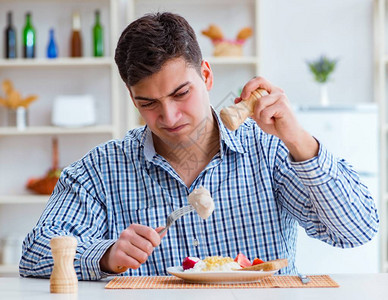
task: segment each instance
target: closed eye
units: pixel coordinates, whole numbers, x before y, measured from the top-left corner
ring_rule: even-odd
[[[141,106],[139,107],[146,108],[150,107],[155,104],[155,101],[150,101],[146,102],[141,102],[139,105]]]
[[[174,97],[178,97],[179,98],[184,96],[189,93],[189,89],[186,90],[180,93],[176,93],[174,96]]]

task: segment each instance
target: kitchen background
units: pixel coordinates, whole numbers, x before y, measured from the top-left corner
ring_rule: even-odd
[[[309,238],[301,230],[298,243],[297,262],[301,272],[312,273],[387,272],[386,185],[386,165],[385,52],[385,0],[254,0],[198,0],[189,1],[170,0],[162,1],[140,0],[0,0],[0,27],[5,29],[7,25],[7,12],[12,11],[17,40],[17,59],[5,59],[4,38],[0,43],[0,83],[9,79],[24,98],[32,94],[39,97],[24,110],[13,110],[0,107],[0,275],[16,275],[21,241],[38,219],[49,196],[35,194],[25,186],[33,178],[42,178],[50,168],[57,166],[53,157],[53,137],[57,140],[58,165],[63,167],[80,158],[95,145],[112,138],[121,138],[127,129],[138,126],[141,121],[133,108],[119,76],[112,58],[119,35],[129,21],[148,12],[170,10],[186,17],[195,30],[205,58],[209,60],[215,74],[215,85],[211,93],[212,104],[218,109],[231,103],[246,81],[257,75],[262,75],[285,90],[303,126],[313,134],[338,156],[344,156],[360,172],[362,179],[370,188],[380,208],[381,228],[378,236],[367,245],[353,249],[336,249]],[[246,26],[253,28],[253,35],[242,45],[243,57],[214,56],[212,40],[200,33],[211,24],[218,24],[226,39],[235,39],[239,30]],[[36,33],[36,57],[28,60],[22,59],[22,32],[27,11],[31,13]],[[315,61],[324,55],[337,63],[326,84],[316,83],[307,63]],[[71,58],[70,48],[74,13],[79,11],[84,55],[80,58]],[[105,50],[102,57],[95,57],[92,44],[96,9],[100,10]],[[48,59],[49,29],[53,28],[59,57]],[[75,103],[83,115],[79,116],[63,112]],[[321,98],[324,88],[328,94],[328,101]],[[0,98],[6,98],[6,90],[0,90]]]

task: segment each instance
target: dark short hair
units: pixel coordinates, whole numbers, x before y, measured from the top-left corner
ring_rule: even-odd
[[[120,36],[115,53],[115,60],[121,77],[128,87],[133,86],[141,80],[159,71],[166,62],[171,59],[182,57],[190,66],[195,68],[200,74],[202,58],[201,52],[194,30],[182,16],[167,12],[162,13],[147,14],[128,25]]]

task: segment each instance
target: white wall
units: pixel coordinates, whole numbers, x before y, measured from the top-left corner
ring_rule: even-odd
[[[325,54],[330,57],[340,59],[329,86],[329,97],[333,103],[356,103],[373,101],[373,0],[365,0],[261,0],[262,44],[262,75],[266,77],[284,89],[292,102],[299,104],[304,103],[315,104],[319,103],[319,88],[314,82],[305,62]]]
[[[319,107],[297,110],[297,116],[301,124],[333,153],[335,157],[345,158],[348,163],[360,174],[360,179],[368,188],[378,207],[379,202],[378,153],[378,126],[377,117],[378,111],[377,106],[372,104],[364,105],[356,107],[338,110]],[[308,237],[303,228],[299,227],[296,257],[296,265],[300,272],[313,274],[354,273],[374,273],[379,271],[379,236],[377,235],[369,242],[361,246],[345,249],[333,247],[319,240]],[[361,264],[355,262],[363,262]]]
[[[373,101],[373,0],[294,0],[290,1],[282,0],[261,0],[262,9],[261,14],[262,35],[261,39],[262,75],[285,90],[292,104],[300,104],[315,105],[319,104],[320,90],[307,67],[306,61],[318,58],[321,54],[340,59],[328,87],[331,104],[336,105],[350,105]],[[334,248],[319,241],[308,238],[304,232],[300,230],[297,253],[297,264],[301,272],[312,273],[378,272],[379,268],[378,236],[364,246],[345,250]],[[376,179],[364,182],[370,187],[378,203],[378,183]],[[346,158],[346,153],[337,153]],[[359,260],[366,264],[357,264]],[[376,144],[372,149],[378,149]]]

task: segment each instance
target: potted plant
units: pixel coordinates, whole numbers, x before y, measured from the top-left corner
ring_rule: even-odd
[[[307,63],[311,72],[313,73],[315,81],[320,84],[321,88],[321,97],[320,101],[323,106],[327,106],[329,103],[327,87],[327,83],[331,74],[335,69],[336,65],[338,61],[337,59],[330,59],[323,55],[315,61],[308,61]]]
[[[14,88],[13,83],[9,80],[4,80],[2,84],[2,88],[5,94],[4,98],[0,97],[0,105],[4,106],[7,110],[7,120],[8,126],[16,126],[18,130],[24,130],[27,125],[27,110],[30,104],[36,100],[38,96],[33,95],[23,98],[19,92]]]

